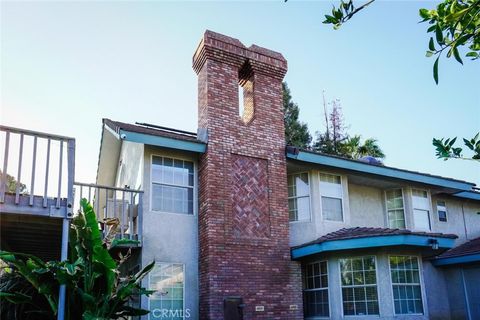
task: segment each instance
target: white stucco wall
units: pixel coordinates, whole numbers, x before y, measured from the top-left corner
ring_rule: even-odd
[[[385,188],[380,188],[350,183],[347,175],[341,175],[344,195],[344,222],[327,221],[323,219],[321,204],[321,198],[319,182],[319,170],[309,170],[311,214],[311,220],[290,222],[290,242],[291,246],[299,245],[316,239],[326,234],[343,228],[356,227],[388,227],[385,199]],[[431,205],[430,212],[431,232],[455,234],[459,237],[456,241],[456,245],[480,236],[480,202],[463,200],[449,196],[436,196],[437,190],[431,190],[426,186],[416,188],[427,190]],[[406,228],[415,231],[421,231],[416,228],[413,219],[412,192],[412,186],[399,185],[403,192]],[[444,222],[439,221],[436,206],[437,200],[446,201],[448,221]],[[322,172],[335,174],[335,172],[321,171]]]
[[[127,141],[122,141],[122,144],[119,159],[119,164],[117,169],[115,186],[121,188],[127,186],[131,189],[142,189],[143,175],[143,170],[144,166],[143,162],[144,154],[144,145],[140,143],[131,142]]]
[[[195,157],[188,153],[177,152],[166,149],[154,148],[146,146],[143,160],[144,166],[144,190],[143,207],[144,211],[143,222],[143,235],[142,264],[145,265],[152,261],[168,263],[179,263],[184,265],[184,308],[189,310],[190,315],[189,319],[198,319],[198,305],[199,301],[198,280],[198,243],[197,194],[194,199],[195,207],[193,215],[160,212],[151,210],[151,159],[152,155],[157,155],[183,159],[195,162],[195,190],[197,187],[197,161]],[[144,298],[142,302],[143,307],[148,307],[148,299]],[[147,279],[144,283],[148,285]]]

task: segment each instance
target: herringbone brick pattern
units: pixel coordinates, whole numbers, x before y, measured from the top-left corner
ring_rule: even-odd
[[[233,233],[235,237],[262,238],[268,237],[270,224],[269,219],[268,178],[268,169],[266,160],[251,157],[236,155],[232,155],[232,193]]]

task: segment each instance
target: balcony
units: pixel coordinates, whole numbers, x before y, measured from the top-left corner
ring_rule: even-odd
[[[63,230],[68,229],[68,221],[74,217],[79,208],[80,198],[87,198],[94,208],[104,236],[108,234],[119,239],[142,240],[142,201],[143,191],[84,183],[74,182],[75,160],[75,138],[68,137],[4,126],[0,126],[0,146],[4,146],[0,152],[0,249],[35,254],[46,260],[57,259],[66,254],[66,238],[62,239]],[[141,243],[137,243],[134,247],[139,247]]]
[[[118,239],[141,240],[142,211],[143,191],[105,186],[76,182],[74,184],[74,211],[78,213],[80,200],[85,197],[92,205],[98,219],[104,238],[108,234],[113,235]]]

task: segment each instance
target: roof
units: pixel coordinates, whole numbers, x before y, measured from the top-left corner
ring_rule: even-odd
[[[288,146],[286,149],[287,158],[308,163],[317,164],[353,171],[385,177],[410,181],[437,186],[444,188],[452,189],[452,193],[468,191],[470,198],[474,198],[470,193],[476,194],[473,189],[475,183],[465,181],[446,177],[413,171],[386,166],[378,164],[373,164],[358,160],[350,159],[328,154],[325,154],[308,150]]]
[[[438,244],[438,248],[448,249],[452,248],[454,244],[454,240],[458,237],[453,234],[419,232],[403,229],[378,228],[361,227],[343,228],[334,232],[325,235],[315,240],[292,248],[292,258],[296,259],[315,254],[332,251],[392,246],[407,246],[430,247],[434,243]]]
[[[438,256],[438,258],[448,258],[461,256],[475,254],[480,254],[480,237],[477,238],[469,241],[461,245],[451,249]]]
[[[185,131],[143,123],[131,124],[107,119],[103,119],[103,123],[116,133],[120,139],[135,142],[182,150],[204,153],[207,145],[198,138],[196,133]]]
[[[327,234],[313,241],[304,244],[299,247],[311,244],[318,244],[326,241],[337,240],[341,240],[358,238],[369,237],[388,236],[397,235],[415,235],[437,237],[450,238],[455,239],[459,237],[454,234],[431,233],[423,232],[417,232],[406,229],[377,228],[365,227],[354,227],[352,228],[343,228],[333,232]]]
[[[433,265],[438,266],[445,266],[462,264],[475,263],[480,263],[480,236],[463,244],[453,248],[445,252],[437,257],[432,261]]]
[[[197,138],[197,134],[192,132],[183,131],[171,128],[165,127],[156,126],[147,124],[133,124],[110,120],[104,117],[103,122],[116,132],[118,133],[122,130],[133,132],[146,134],[156,136],[160,136],[167,137],[180,140],[200,142]]]

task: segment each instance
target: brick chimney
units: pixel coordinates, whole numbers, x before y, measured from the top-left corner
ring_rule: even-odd
[[[199,171],[199,250],[200,319],[228,319],[232,300],[239,303],[245,319],[303,319],[300,265],[290,259],[285,147],[282,96],[282,80],[287,70],[287,63],[284,57],[279,53],[253,45],[247,48],[239,40],[206,30],[193,58],[193,67],[198,76],[198,98],[199,128],[208,138],[207,152],[201,157]],[[243,108],[239,108],[239,94],[243,94]]]

